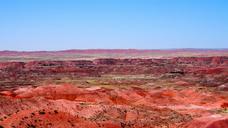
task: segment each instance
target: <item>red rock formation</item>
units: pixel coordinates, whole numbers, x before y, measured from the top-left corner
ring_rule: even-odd
[[[224,113],[226,112],[228,98],[225,86],[228,81],[227,77],[228,73],[228,57],[178,57],[167,59],[114,59],[110,58],[104,59],[67,61],[42,61],[20,62],[4,62],[0,63],[0,126],[21,128],[28,127],[80,127],[84,128],[111,127],[115,128],[130,127],[144,128],[157,127],[171,127],[169,128],[183,127],[196,128],[194,127],[211,128],[227,127],[227,118]],[[86,82],[90,83],[89,78],[93,78],[99,79],[102,75],[119,76],[124,76],[124,81],[117,77],[111,80],[104,78],[105,83],[91,82],[92,84],[79,85],[63,84],[38,86],[38,83],[47,79],[54,80],[65,77],[80,80],[80,78],[88,78]],[[218,87],[215,92],[208,90],[202,90],[208,87]],[[138,76],[143,75],[143,77],[135,78],[131,78],[127,75]],[[159,81],[153,84],[147,82]],[[147,75],[151,75],[153,77],[146,78]],[[165,82],[170,83],[163,86]],[[39,87],[33,87],[34,85]]]

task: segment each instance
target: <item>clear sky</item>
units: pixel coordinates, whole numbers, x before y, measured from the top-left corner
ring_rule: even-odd
[[[228,0],[0,0],[0,50],[52,50],[75,49],[94,49],[98,48],[105,49],[126,49],[130,48],[134,49],[158,49],[181,48],[228,48]]]

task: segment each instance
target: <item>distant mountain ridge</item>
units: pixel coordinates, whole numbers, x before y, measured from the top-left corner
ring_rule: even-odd
[[[185,48],[181,49],[71,49],[67,50],[49,51],[16,51],[6,50],[0,51],[0,55],[6,54],[4,55],[21,54],[34,54],[57,53],[86,53],[90,54],[91,53],[139,53],[162,52],[216,52],[214,51],[221,52],[228,52],[228,48],[214,49],[202,49],[188,48]]]

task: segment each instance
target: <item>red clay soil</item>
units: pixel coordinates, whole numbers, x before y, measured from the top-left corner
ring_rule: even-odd
[[[214,93],[201,93],[193,88],[179,91],[169,89],[165,90],[144,90],[140,88],[119,89],[91,88],[80,88],[73,85],[69,85],[51,85],[41,86],[34,88],[22,88],[8,93],[3,92],[0,98],[1,110],[0,109],[1,118],[0,125],[6,128],[14,127],[18,128],[31,127],[56,127],[60,128],[69,127],[94,128],[101,127],[113,128],[132,127],[155,127],[153,128],[168,127],[172,128],[183,127],[195,128],[197,123],[197,127],[208,128],[225,128],[228,126],[227,121],[227,115],[217,114],[211,111],[221,108],[221,105],[228,101],[227,95],[221,95]]]

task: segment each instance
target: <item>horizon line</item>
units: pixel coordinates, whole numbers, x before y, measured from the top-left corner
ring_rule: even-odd
[[[211,51],[217,50],[215,51],[222,50],[228,50],[228,48],[166,48],[162,49],[164,48],[158,49],[142,49],[128,48],[118,49],[120,48],[115,49],[117,48],[112,49],[108,48],[104,49],[106,48],[92,48],[90,49],[68,49],[52,50],[0,50],[0,52],[60,52],[75,51],[90,51],[95,50],[102,51],[106,50],[109,51],[122,50],[131,51],[129,50],[134,51],[148,51],[159,50],[163,51],[172,50],[213,50]]]

